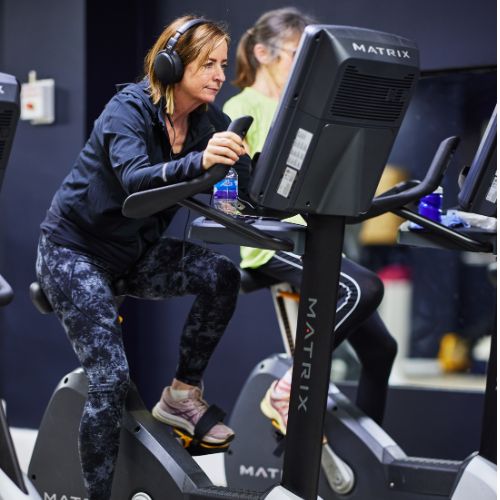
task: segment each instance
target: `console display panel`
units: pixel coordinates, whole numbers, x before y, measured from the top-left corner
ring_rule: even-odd
[[[418,79],[419,71],[419,55],[415,44],[403,37],[365,29],[341,26],[312,25],[307,27],[302,37],[293,67],[267,139],[257,164],[250,190],[251,196],[259,205],[283,211],[355,216],[368,210],[381,174]]]
[[[460,207],[467,211],[491,217],[496,217],[497,209],[497,138],[496,115],[496,106],[490,119],[479,146],[465,179],[458,197]]]

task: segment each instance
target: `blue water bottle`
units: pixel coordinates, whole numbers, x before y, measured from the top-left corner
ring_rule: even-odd
[[[434,192],[422,198],[419,203],[418,209],[418,213],[423,216],[436,222],[441,222],[443,194],[443,187],[438,187]]]
[[[213,192],[213,204],[214,208],[231,215],[236,215],[238,212],[238,177],[236,171],[232,168],[230,168],[225,178],[214,185]]]

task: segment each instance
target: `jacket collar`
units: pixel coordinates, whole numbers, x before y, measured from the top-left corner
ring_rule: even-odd
[[[149,111],[154,124],[159,124],[162,128],[166,127],[164,114],[165,104],[164,98],[161,99],[159,103],[155,105],[151,100],[149,93],[149,80],[145,78],[136,84],[117,84],[116,88],[118,92],[125,91],[133,94],[140,98]],[[189,114],[189,129],[185,144],[186,150],[194,145],[207,136],[215,132],[215,128],[209,118],[209,107],[205,106],[201,106]]]

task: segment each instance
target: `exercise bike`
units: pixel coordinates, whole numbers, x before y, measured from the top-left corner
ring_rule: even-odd
[[[326,473],[320,476],[320,491],[323,497],[335,499],[347,498],[358,499],[381,498],[387,499],[468,498],[478,494],[481,498],[496,498],[496,452],[493,446],[496,421],[494,383],[496,376],[496,334],[492,342],[485,402],[485,417],[479,451],[462,461],[442,460],[408,456],[380,427],[365,416],[332,384],[330,388],[325,423],[325,432],[332,447],[354,470],[354,481],[349,491],[338,492],[328,481]],[[281,475],[282,460],[277,450],[280,442],[269,422],[258,410],[261,398],[273,380],[282,376],[291,364],[286,355],[274,355],[260,362],[249,377],[235,405],[230,422],[240,438],[225,457],[225,469],[228,485],[265,489]],[[410,226],[406,223],[400,235],[401,243],[405,244],[479,252],[496,252],[496,232],[466,229],[455,231],[424,219],[406,208],[407,204],[433,191],[440,184],[446,168],[458,144],[458,138],[450,138],[442,142],[423,182],[410,181],[402,184],[375,199],[370,210],[362,216],[363,220],[390,210],[407,219],[421,225],[422,230],[409,230]],[[469,182],[460,190],[459,203],[467,210],[493,216],[497,213],[493,195],[496,153],[496,109],[492,116],[469,173]],[[191,236],[215,243],[227,243],[227,230],[201,219],[194,221]],[[256,273],[250,273],[245,284],[247,291],[270,285]],[[349,222],[356,222],[361,218],[351,218]]]
[[[232,445],[229,452],[224,458],[226,479],[229,485],[264,490],[281,474],[281,465],[283,446],[283,436],[269,425],[269,420],[258,411],[260,400],[272,381],[282,376],[290,366],[295,342],[293,329],[294,305],[297,294],[287,285],[253,270],[240,270],[242,277],[242,293],[249,293],[264,288],[270,288],[286,353],[269,357],[257,365],[245,384],[236,402],[229,422],[241,438]],[[434,159],[424,180],[418,183],[414,181],[398,186],[402,193],[393,200],[394,206],[398,203],[410,203],[433,191],[439,185],[445,170],[458,145],[458,138],[452,137],[442,142],[435,155]],[[322,469],[320,477],[320,492],[324,498],[329,498],[330,494],[345,495],[352,491],[355,485],[355,479],[352,470],[347,469],[334,453],[330,444],[325,440],[322,450]],[[227,230],[205,219],[197,219],[193,223],[190,230],[190,236],[195,239],[207,240],[216,243],[227,243]],[[372,212],[379,215],[381,203],[387,195],[383,194],[374,201]],[[273,231],[288,224],[286,223],[273,221]],[[295,228],[297,240],[304,233],[304,228]],[[265,229],[266,221],[262,220],[256,224]],[[349,360],[349,351],[341,355]],[[364,217],[370,216],[370,210]],[[302,248],[301,242],[296,248]]]
[[[282,479],[265,492],[215,487],[166,426],[153,419],[133,387],[129,393],[123,418],[120,448],[113,486],[112,499],[249,498],[287,499],[302,498],[309,500],[317,498],[324,415],[328,391],[331,332],[335,323],[335,313],[330,307],[336,300],[345,219],[367,211],[416,83],[418,71],[418,51],[413,43],[400,37],[358,28],[331,26],[309,26],[304,33],[274,126],[252,178],[250,196],[259,206],[283,213],[309,213],[304,255],[304,277],[299,314],[290,411]],[[80,370],[64,377],[52,397],[41,424],[28,475],[39,492],[48,498],[85,497],[78,457],[76,439],[80,417],[86,396],[86,380]],[[205,191],[225,175],[227,168],[215,167],[192,181],[130,195],[122,206],[124,215],[137,218],[149,216],[175,204],[191,208],[214,219],[238,234],[248,236],[251,246],[263,245],[278,250],[295,250],[292,241],[272,235],[212,209],[190,196]],[[350,97],[354,91],[357,102],[365,101],[367,107],[361,115]],[[323,274],[332,278],[318,284],[316,276]],[[387,48],[374,54],[369,48],[374,46]]]
[[[8,424],[3,402],[0,397],[0,500],[40,499],[40,497],[32,484],[21,470]],[[6,167],[15,133],[20,110],[19,104],[20,92],[20,86],[16,79],[11,75],[0,73],[0,87],[2,91],[0,98],[0,123],[5,126],[0,126],[0,145],[3,149],[0,155],[0,186],[3,181],[3,174]],[[0,275],[0,307],[4,307],[10,303],[14,295],[12,288],[2,275]]]
[[[7,419],[2,400],[0,400],[0,500],[15,500],[30,499],[35,500],[41,498],[31,482],[21,470],[8,424]],[[0,308],[9,304],[13,298],[14,294],[12,289],[4,277],[0,274]],[[0,74],[0,82],[2,79],[2,74]]]

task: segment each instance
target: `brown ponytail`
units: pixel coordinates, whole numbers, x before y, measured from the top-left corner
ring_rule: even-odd
[[[255,45],[254,29],[252,28],[245,32],[238,43],[236,55],[236,77],[232,83],[237,87],[241,89],[250,86],[254,83],[257,69],[259,64],[253,53],[253,49]]]
[[[296,35],[301,35],[307,25],[315,22],[313,18],[301,12],[296,7],[286,7],[269,11],[260,16],[253,27],[247,30],[240,39],[237,49],[236,58],[236,77],[232,83],[237,87],[241,89],[250,86],[254,83],[256,77],[256,73],[260,65],[254,54],[254,46],[259,43],[269,47],[272,53],[275,51],[275,47],[279,45],[280,40]]]

